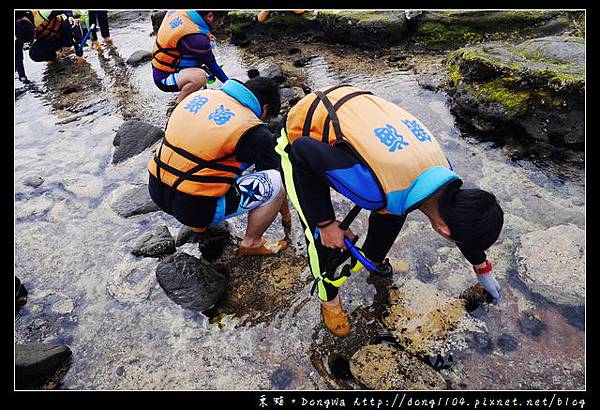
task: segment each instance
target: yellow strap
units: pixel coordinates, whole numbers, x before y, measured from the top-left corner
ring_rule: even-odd
[[[318,255],[313,234],[310,230],[309,225],[301,209],[293,181],[292,166],[285,148],[289,145],[289,140],[284,128],[282,128],[280,137],[277,140],[277,144],[275,151],[280,155],[287,193],[292,203],[303,223],[305,227],[304,233],[309,243],[307,249],[309,258],[309,262],[313,275],[317,281],[318,296],[322,301],[327,301],[327,296],[325,288],[320,278],[322,277],[320,268]],[[334,284],[327,279],[323,279],[330,283]]]

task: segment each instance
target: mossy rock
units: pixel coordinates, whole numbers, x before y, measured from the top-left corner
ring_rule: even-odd
[[[504,39],[517,37],[523,39],[560,33],[566,30],[582,26],[582,24],[576,22],[581,17],[575,12],[545,10],[541,11],[514,10],[510,11],[430,11],[423,13],[418,22],[415,37],[417,46],[424,49],[440,50],[457,48],[474,42]]]
[[[446,64],[450,74],[445,87],[453,98],[453,109],[458,116],[470,122],[482,132],[492,132],[500,127],[514,126],[523,131],[526,136],[534,140],[560,144],[578,144],[584,140],[585,65],[585,41],[578,37],[562,37],[552,36],[528,40],[516,45],[494,42],[458,49],[447,57]]]

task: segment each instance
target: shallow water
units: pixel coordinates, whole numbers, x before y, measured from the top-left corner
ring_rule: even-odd
[[[155,279],[156,259],[137,258],[130,254],[133,241],[161,221],[176,235],[181,224],[161,211],[123,220],[108,206],[114,195],[126,187],[146,183],[149,151],[112,166],[113,137],[124,119],[137,118],[164,128],[167,103],[174,98],[153,86],[149,62],[134,68],[123,63],[136,49],[152,49],[151,24],[148,16],[127,26],[111,29],[115,45],[112,50],[85,50],[87,63],[81,69],[90,86],[79,89],[69,101],[57,91],[63,86],[44,64],[31,62],[26,55],[26,72],[38,86],[19,95],[15,100],[14,163],[15,217],[15,272],[29,291],[28,302],[15,319],[15,341],[36,340],[69,344],[74,359],[60,387],[66,389],[310,389],[358,386],[347,379],[343,360],[315,369],[315,347],[329,339],[321,324],[316,298],[310,298],[310,283],[271,321],[235,328],[235,316],[227,316],[216,327],[204,315],[185,310],[168,299]],[[341,82],[365,88],[398,104],[422,120],[440,141],[456,171],[463,177],[467,186],[474,185],[495,193],[505,212],[505,228],[498,242],[489,252],[506,297],[499,306],[485,306],[473,313],[487,325],[489,340],[473,340],[473,346],[445,375],[456,382],[452,388],[489,389],[579,389],[585,387],[585,344],[584,312],[555,305],[530,293],[514,279],[514,254],[521,234],[571,222],[585,230],[585,170],[558,164],[512,160],[505,150],[460,133],[443,94],[421,89],[414,74],[370,61],[362,52],[321,45],[297,45],[306,55],[317,54],[301,71],[304,84],[314,89]],[[407,261],[411,270],[393,281],[414,277],[434,284],[454,298],[477,280],[456,248],[435,234],[422,214],[412,213],[389,255]],[[258,66],[259,71],[269,59],[221,42],[216,55],[230,77],[246,80],[246,70]],[[347,309],[356,315],[359,307],[376,307],[377,287],[363,274],[356,274],[343,286]],[[364,211],[351,226],[355,232],[365,235],[368,215]],[[521,324],[528,313],[540,318],[539,332]],[[305,252],[301,232],[294,230],[292,242],[300,255]],[[36,189],[22,184],[30,175],[42,176],[44,183]],[[339,215],[350,210],[350,204],[334,194]],[[231,221],[236,233],[242,231],[244,216]],[[186,245],[181,248],[194,256],[200,255],[196,246]],[[280,236],[280,229],[272,227],[267,236]],[[298,279],[304,281],[311,275],[306,269]],[[15,88],[22,92],[22,85],[15,79]]]

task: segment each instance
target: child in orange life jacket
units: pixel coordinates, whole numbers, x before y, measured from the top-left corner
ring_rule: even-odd
[[[278,169],[279,163],[275,153],[273,136],[262,121],[278,115],[280,108],[280,98],[278,86],[271,80],[260,76],[243,83],[236,80],[227,80],[219,90],[199,90],[191,94],[175,108],[169,120],[163,141],[148,165],[149,175],[149,193],[154,202],[164,211],[174,216],[177,220],[200,233],[209,226],[248,212],[248,223],[245,235],[240,244],[239,252],[243,255],[268,255],[277,253],[287,248],[287,241],[264,240],[262,236],[280,211],[285,200],[285,192]],[[243,173],[254,163],[256,172]]]
[[[330,199],[331,187],[360,207],[371,211],[366,239],[362,247],[365,256],[376,265],[385,267],[385,258],[401,229],[408,213],[418,209],[428,217],[434,230],[447,239],[455,242],[465,257],[473,266],[479,280],[497,303],[501,299],[500,287],[493,274],[485,252],[498,238],[503,224],[503,212],[493,194],[479,189],[461,189],[462,181],[454,171],[434,136],[416,117],[394,104],[373,95],[368,91],[345,85],[327,87],[307,95],[290,110],[276,150],[281,156],[287,190],[305,228],[310,264],[321,305],[323,320],[330,331],[339,337],[350,333],[350,321],[342,307],[338,288],[348,278],[349,272],[335,278],[332,263],[346,248],[344,237],[353,239],[355,235],[350,229],[341,229]],[[350,270],[357,271],[361,265],[356,264]]]
[[[22,48],[22,43],[32,43],[29,49],[29,55],[32,60],[38,62],[46,61],[51,62],[57,62],[60,57],[59,50],[63,47],[68,47],[73,46],[76,51],[82,39],[81,32],[78,26],[79,22],[73,17],[73,13],[69,10],[34,10],[27,12],[21,12],[18,19],[15,24],[15,34]],[[83,63],[83,58],[79,55],[76,59],[77,63]],[[19,62],[16,66],[20,68]],[[22,52],[20,56],[22,62]],[[33,26],[33,33],[31,29]]]
[[[212,32],[222,25],[228,11],[203,11],[199,10],[175,11],[170,10],[165,16],[158,31],[153,51],[153,57],[152,61],[154,82],[158,88],[165,92],[179,92],[176,102],[177,104],[193,92],[203,88],[207,82],[207,74],[201,67],[205,64],[213,75],[223,83],[229,79],[216,61],[213,51],[216,41]]]

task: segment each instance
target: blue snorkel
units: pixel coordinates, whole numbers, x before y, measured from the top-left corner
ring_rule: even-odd
[[[79,46],[76,51],[76,55],[78,56],[82,56],[83,55],[82,50],[84,45],[88,39],[93,29],[94,31],[95,27],[95,24],[92,24],[84,36]]]

